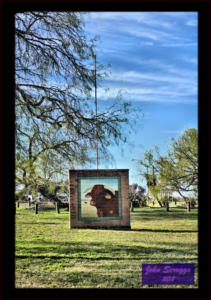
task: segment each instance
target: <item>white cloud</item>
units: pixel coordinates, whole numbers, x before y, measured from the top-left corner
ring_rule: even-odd
[[[157,11],[156,13],[150,12],[91,12],[89,15],[90,19],[95,20],[99,20],[99,18],[104,19],[102,20],[107,20],[110,22],[120,20],[118,21],[136,22],[140,24],[143,24],[153,26],[157,26],[165,28],[171,28],[174,23],[172,20],[166,21],[168,20],[164,20],[164,16],[168,16],[168,13],[162,12],[158,13]],[[179,12],[180,13],[174,13],[170,16],[173,18],[178,17],[178,14],[184,14]]]
[[[158,102],[179,103],[197,103],[196,95],[195,97],[196,92],[193,87],[189,86],[181,88],[182,89],[170,86],[164,88],[162,87],[152,88],[154,87],[148,88],[141,87],[139,88],[134,88],[126,83],[125,86],[127,86],[123,89],[117,85],[111,86],[111,89],[108,91],[102,88],[98,88],[97,92],[99,100],[105,101],[110,100],[114,100],[118,94],[119,91],[121,90],[124,100],[128,101],[149,102],[155,102],[160,103]]]
[[[196,102],[197,94],[197,70],[190,65],[184,65],[184,61],[196,64],[197,60],[193,55],[183,51],[183,49],[176,49],[176,53],[171,59],[167,48],[157,50],[156,46],[171,47],[196,47],[197,43],[189,36],[185,30],[185,24],[193,25],[197,15],[196,13],[178,12],[160,12],[93,12],[88,14],[87,20],[89,31],[102,36],[101,52],[102,56],[111,57],[116,67],[108,81],[103,82],[105,87],[110,87],[110,92],[105,93],[104,88],[98,88],[99,99],[104,100],[114,98],[122,87],[125,98],[132,100],[139,101],[167,102],[172,103]],[[149,47],[149,55],[147,47]]]
[[[108,82],[104,81],[104,86],[110,88],[109,92],[105,92],[105,89],[101,87],[98,90],[99,99],[104,100],[110,99],[114,99],[117,95],[120,90],[121,90],[124,99],[132,101],[153,102],[183,103],[197,103],[197,82],[195,73],[187,70],[182,70],[174,68],[170,65],[160,64],[163,68],[163,73],[153,73],[155,72],[147,73],[134,71],[118,72],[114,72]]]
[[[88,13],[84,20],[90,24],[89,29],[93,32],[97,30],[99,34],[103,33],[107,33],[112,34],[116,31],[130,34],[135,37],[140,37],[147,38],[153,41],[157,41],[161,40],[163,41],[167,39],[171,41],[181,39],[181,35],[182,33],[179,28],[178,25],[186,23],[189,26],[196,26],[197,24],[196,15],[183,12],[174,12],[170,13],[166,12],[92,12]]]
[[[119,73],[115,72],[111,75],[111,80],[116,81],[122,80],[128,82],[137,83],[141,83],[141,80],[146,80],[151,81],[162,82],[178,84],[178,83],[185,84],[192,84],[194,78],[193,73],[189,72],[184,73],[183,74],[182,69],[178,75],[179,76],[173,76],[169,74],[164,75],[160,74],[152,73],[148,73],[132,71],[120,72]],[[189,78],[187,77],[189,74]]]
[[[167,47],[196,47],[197,45],[197,43],[189,43],[191,42],[183,43],[173,43],[169,42],[171,43],[165,43],[160,46]]]
[[[140,44],[142,46],[154,46],[154,43],[150,41],[141,41]]]
[[[185,62],[194,64],[195,66],[198,62],[198,59],[194,57],[188,56],[184,56],[180,58],[182,59],[181,60],[185,61]]]
[[[193,19],[186,22],[187,27],[188,26],[197,26],[198,24],[197,20],[195,19]]]
[[[128,33],[132,35],[133,36],[138,37],[147,38],[154,41],[160,41],[162,38],[162,36],[166,36],[166,34],[162,32],[158,31],[160,32],[154,30],[145,28],[146,29],[141,29],[137,30],[137,26],[135,29],[135,27],[133,28],[128,26],[123,29],[125,33]]]

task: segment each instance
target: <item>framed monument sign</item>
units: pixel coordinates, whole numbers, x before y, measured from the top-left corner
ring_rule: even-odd
[[[129,191],[128,176],[129,169],[117,169],[113,170],[69,170],[69,189],[70,221],[70,228],[117,228],[130,229],[129,199],[128,196]]]

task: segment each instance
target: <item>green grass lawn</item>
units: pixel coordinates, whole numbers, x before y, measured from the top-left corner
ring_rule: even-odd
[[[197,256],[198,242],[198,221],[197,209],[193,209],[189,214],[185,209],[173,208],[168,212],[160,208],[136,208],[131,215],[131,231],[116,230],[78,229],[69,230],[69,212],[62,208],[59,215],[54,210],[41,211],[35,216],[34,211],[27,208],[19,207],[16,214],[16,272],[15,276],[16,288],[155,288],[173,288],[198,288],[197,268],[198,264]],[[150,286],[142,285],[141,275],[142,263],[195,263],[195,282],[193,286],[183,285],[168,285]]]

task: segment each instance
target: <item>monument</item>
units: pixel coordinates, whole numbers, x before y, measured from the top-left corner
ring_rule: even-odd
[[[69,170],[69,201],[70,223],[70,228],[90,228],[125,229],[130,229],[130,214],[129,209],[130,205],[129,200],[129,184],[128,177],[129,169],[110,169],[102,170],[97,169],[95,170]]]

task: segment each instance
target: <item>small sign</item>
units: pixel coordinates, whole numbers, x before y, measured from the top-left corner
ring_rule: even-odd
[[[150,285],[154,284],[158,285],[163,284],[170,285],[193,285],[194,283],[194,264],[142,264],[142,284],[145,285]]]

